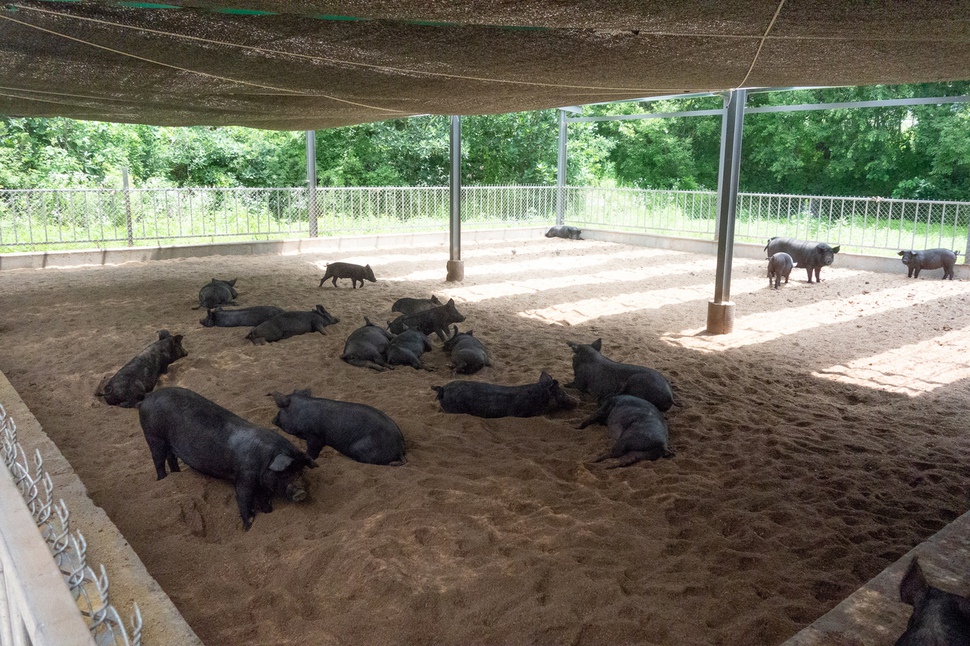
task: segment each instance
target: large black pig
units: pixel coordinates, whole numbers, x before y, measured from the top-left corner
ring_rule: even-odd
[[[811,242],[785,237],[773,237],[768,240],[765,250],[768,258],[779,252],[784,252],[789,254],[797,267],[806,268],[808,275],[808,282],[812,283],[813,270],[816,282],[820,282],[820,269],[833,263],[835,254],[839,252],[840,246],[832,247],[825,243]]]
[[[221,306],[214,309],[208,309],[206,318],[200,320],[200,324],[206,327],[251,327],[256,326],[284,312],[282,308],[271,306],[257,306],[245,308],[225,310]]]
[[[305,440],[307,444],[307,453],[312,458],[317,458],[324,447],[328,446],[358,462],[381,465],[402,465],[405,461],[405,446],[403,434],[397,424],[388,416],[378,409],[362,404],[312,397],[310,389],[294,391],[291,395],[283,395],[277,392],[270,393],[279,409],[272,422],[287,433]]]
[[[599,400],[615,394],[629,394],[650,402],[662,411],[668,410],[673,404],[673,394],[669,383],[661,373],[648,367],[617,362],[609,359],[601,354],[602,340],[598,339],[591,344],[567,343],[574,353],[573,358],[574,380],[566,385],[591,394]]]
[[[389,324],[389,331],[397,335],[408,329],[417,329],[427,335],[436,334],[442,341],[446,340],[448,326],[454,323],[464,322],[465,318],[458,311],[452,298],[446,304],[417,312],[413,314],[400,316]]]
[[[385,352],[392,337],[388,331],[374,324],[365,317],[365,325],[353,331],[346,340],[343,352],[340,357],[343,361],[358,367],[367,367],[375,370],[382,371],[390,367],[385,357]]]
[[[453,371],[457,374],[472,374],[492,364],[484,345],[481,341],[473,336],[473,331],[462,333],[458,332],[457,326],[453,326],[453,335],[443,344],[443,350],[450,353]]]
[[[907,572],[900,583],[900,600],[914,607],[905,631],[896,642],[896,646],[970,646],[970,597],[963,597],[929,586],[916,557],[914,557]]]
[[[129,408],[137,406],[155,386],[160,375],[168,373],[168,366],[175,361],[188,355],[181,343],[184,336],[180,335],[173,336],[168,330],[159,330],[157,340],[147,346],[112,376],[104,378],[96,391],[96,396],[103,396],[106,404]]]
[[[286,311],[254,327],[246,337],[256,344],[261,344],[278,341],[283,339],[316,331],[326,335],[325,328],[330,325],[337,324],[339,320],[326,311],[322,305],[318,304],[313,311]]]
[[[457,414],[463,413],[485,418],[514,417],[531,417],[551,413],[561,409],[569,410],[576,407],[577,402],[560,388],[559,382],[543,371],[537,383],[518,386],[504,386],[472,381],[453,381],[443,386],[433,386],[443,412]]]
[[[214,308],[220,305],[229,304],[235,304],[234,299],[238,296],[238,292],[234,288],[237,279],[233,279],[229,281],[212,278],[211,282],[200,289],[199,296],[199,306],[191,309],[208,308]]]
[[[907,250],[902,250],[897,253],[901,256],[902,263],[908,267],[908,277],[918,278],[922,269],[934,270],[942,268],[944,271],[943,278],[952,280],[954,273],[954,267],[958,253],[944,248],[935,248],[921,251]]]
[[[627,395],[613,395],[604,400],[595,412],[577,427],[581,429],[596,423],[605,423],[614,442],[611,449],[595,458],[592,462],[600,462],[607,459],[620,459],[615,463],[607,468],[625,467],[639,461],[670,457],[674,454],[668,449],[668,428],[661,412],[651,403],[638,397]]]
[[[153,392],[146,397],[139,410],[140,421],[159,480],[166,477],[166,461],[171,472],[179,471],[178,459],[203,474],[234,482],[238,508],[245,529],[249,530],[258,508],[263,513],[272,512],[272,499],[275,494],[298,503],[308,497],[301,478],[303,469],[317,467],[313,459],[276,432],[252,423],[192,391],[177,387],[169,387]]]
[[[364,266],[356,264],[344,262],[334,262],[327,264],[325,273],[320,282],[321,288],[326,280],[332,279],[332,286],[337,287],[337,278],[346,278],[351,279],[353,288],[355,289],[359,280],[362,289],[365,279],[371,282],[376,282],[376,278],[369,264]]]

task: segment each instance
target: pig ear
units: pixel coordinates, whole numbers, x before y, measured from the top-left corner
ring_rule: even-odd
[[[174,338],[174,342],[177,344],[182,343],[180,342],[184,339],[183,335],[176,335]]]
[[[285,396],[280,393],[276,391],[269,394],[274,400],[278,408],[287,408],[290,404],[290,396]]]
[[[554,381],[549,374],[542,370],[539,380],[538,384],[548,384]]]
[[[294,391],[295,392],[290,396],[295,395],[303,397],[311,397],[311,391],[309,388],[305,389]]]
[[[570,341],[566,341],[567,344],[574,352],[578,350],[579,344]]]
[[[916,557],[914,557],[907,572],[900,583],[900,597],[901,601],[915,607],[925,594],[928,588],[928,584]]]
[[[230,286],[234,286],[236,284],[237,280],[237,278],[235,278],[230,281],[226,281]]]
[[[596,340],[591,344],[590,344],[595,350],[600,351],[601,351],[602,343],[602,339],[600,338]]]
[[[292,457],[282,454],[278,454],[269,466],[270,471],[281,472],[285,471],[291,466],[294,461]]]
[[[832,249],[833,253],[837,253],[841,250],[840,249],[841,245],[837,246]]]
[[[171,334],[167,329],[163,329],[158,331],[158,336],[159,340],[167,338],[171,336]]]
[[[454,305],[454,299],[452,298],[448,301],[447,305]]]
[[[902,256],[903,256],[905,252],[901,250],[899,250],[897,255]]]
[[[440,304],[440,300],[434,295],[432,295],[431,300],[432,302]]]

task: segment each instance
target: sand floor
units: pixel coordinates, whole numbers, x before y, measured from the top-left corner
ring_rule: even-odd
[[[778,292],[767,288],[763,261],[734,260],[735,333],[719,337],[703,334],[716,259],[709,256],[600,242],[545,240],[465,244],[465,281],[444,283],[446,246],[300,256],[223,256],[104,267],[0,271],[0,368],[199,636],[210,646],[254,644],[777,644],[798,631],[918,543],[970,508],[970,441],[966,429],[970,395],[970,283],[939,280],[939,270],[915,280],[896,275],[827,267],[820,285],[808,285],[801,269]],[[278,500],[273,514],[258,514],[250,532],[243,532],[231,485],[186,469],[157,482],[136,410],[109,407],[92,395],[102,376],[117,369],[164,329],[184,335],[189,356],[175,363],[161,384],[185,386],[268,428],[276,409],[267,392],[311,388],[315,395],[370,404],[394,417],[406,436],[409,462],[403,468],[362,465],[326,449],[309,475],[311,500],[300,505]],[[587,343],[601,337],[606,357],[656,368],[669,377],[679,404],[667,413],[674,458],[610,471],[584,463],[609,446],[605,427],[572,428],[595,404],[546,417],[485,419],[441,413],[430,387],[453,379],[438,340],[428,359],[436,373],[403,368],[380,374],[339,361],[345,338],[365,317],[386,322],[394,299],[435,295],[455,299],[470,329],[489,346],[495,365],[469,378],[503,384],[533,383],[543,369],[565,384],[573,378],[568,340]],[[251,345],[243,328],[202,328],[196,293],[211,277],[238,278],[239,306],[272,305],[304,310],[320,303],[342,320],[323,335],[306,335],[263,346]],[[317,287],[326,261],[370,262],[379,280],[360,289]]]

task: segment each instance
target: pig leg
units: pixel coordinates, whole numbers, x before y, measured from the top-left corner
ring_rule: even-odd
[[[609,408],[605,405],[601,406],[586,419],[579,424],[576,428],[579,429],[583,429],[593,424],[602,423],[606,423],[608,416],[608,412]]]
[[[333,287],[337,287],[337,278],[335,275],[332,279],[332,283]]]
[[[325,330],[326,326],[321,321],[317,320],[313,320],[311,324],[312,329],[320,333],[321,334],[325,335],[327,334]]]
[[[273,511],[272,498],[272,494],[264,490],[259,490],[255,496],[255,502],[261,512],[266,513],[270,513]]]
[[[917,266],[914,271],[914,278],[918,278],[922,268],[921,266]]]
[[[175,462],[175,467],[171,470],[178,471],[178,467],[177,460],[171,450],[169,443],[164,439],[155,438],[152,440],[148,441],[150,451],[157,474],[157,480],[161,480],[167,476],[165,468],[166,459],[170,466]]]
[[[316,438],[307,440],[307,449],[306,453],[313,459],[317,459],[321,451],[326,445],[323,439]]]
[[[249,482],[241,478],[236,481],[235,487],[237,504],[243,522],[244,530],[249,531],[255,516],[254,505],[254,497],[255,487],[253,483]]]
[[[654,451],[633,451],[624,454],[615,462],[604,467],[606,469],[620,468],[628,466],[640,461],[649,460],[655,460],[663,456]]]

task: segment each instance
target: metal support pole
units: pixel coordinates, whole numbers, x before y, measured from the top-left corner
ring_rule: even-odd
[[[127,167],[122,168],[123,191],[126,216],[127,234],[128,246],[130,247],[134,246],[133,233],[133,222],[132,218],[129,179],[129,172]]]
[[[460,212],[461,202],[461,134],[460,117],[453,114],[450,118],[450,159],[451,163],[450,176],[450,259],[447,264],[447,281],[462,281],[464,276],[463,265],[461,258],[461,216]]]
[[[558,111],[559,123],[558,148],[557,175],[557,190],[556,225],[560,226],[564,224],[565,200],[565,193],[567,165],[567,128],[566,111],[561,109]]]
[[[728,123],[727,110],[730,99],[729,93],[723,93],[722,97],[724,107],[722,111],[722,123],[720,145],[721,154],[719,156],[718,179],[716,195],[716,216],[714,238],[715,242],[719,239],[720,231],[721,198],[723,189],[725,168],[725,156],[724,152],[729,144],[727,137],[727,127]]]
[[[730,91],[725,100],[725,141],[727,145],[722,146],[722,156],[721,165],[724,175],[719,189],[718,210],[718,245],[715,290],[714,300],[709,302],[707,326],[707,331],[712,334],[723,334],[733,332],[734,305],[730,300],[730,285],[733,257],[734,229],[736,213],[744,112],[747,91],[743,89]]]
[[[309,129],[306,133],[307,198],[308,212],[308,233],[309,237],[317,237],[318,233],[318,223],[319,211],[317,201],[317,185],[315,131]]]

